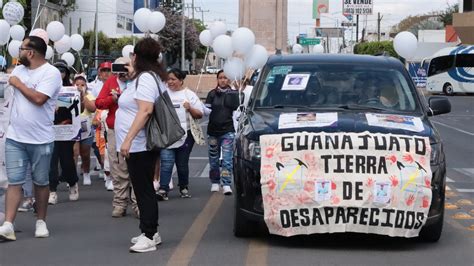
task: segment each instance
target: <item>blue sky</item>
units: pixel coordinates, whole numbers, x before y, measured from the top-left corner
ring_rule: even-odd
[[[377,18],[376,13],[379,12],[384,16],[381,23],[382,29],[387,29],[396,24],[404,18],[410,15],[422,14],[446,9],[448,5],[458,4],[458,0],[374,0],[374,15],[367,16],[366,23],[368,30],[375,30]],[[238,0],[194,0],[195,6],[199,6],[204,10],[210,10],[203,15],[206,23],[212,22],[214,20],[224,20],[230,29],[234,29],[238,27]],[[300,32],[305,33],[307,27],[313,26],[315,22],[312,18],[312,0],[288,0],[288,37],[292,43],[296,36]],[[323,16],[321,20],[321,25],[329,27],[346,18],[341,15],[342,7],[342,0],[329,0],[330,6],[329,14]],[[201,18],[201,12],[195,12],[195,16]],[[191,3],[191,0],[186,0],[186,3]],[[365,17],[360,20],[365,22]]]

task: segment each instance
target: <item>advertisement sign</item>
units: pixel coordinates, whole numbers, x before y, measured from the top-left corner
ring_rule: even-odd
[[[312,9],[313,13],[313,19],[320,19],[322,13],[328,13],[329,11],[329,0],[313,0],[313,5]]]
[[[373,0],[343,0],[343,14],[362,15],[372,15],[373,13]]]
[[[431,150],[429,138],[425,137],[364,132],[360,133],[348,133],[344,132],[326,133],[296,132],[298,133],[264,135],[260,136],[261,152],[261,184],[264,212],[264,219],[270,233],[283,236],[304,235],[318,233],[352,232],[376,234],[401,237],[416,237],[427,220],[432,198],[431,183],[432,174],[430,166],[430,154]]]

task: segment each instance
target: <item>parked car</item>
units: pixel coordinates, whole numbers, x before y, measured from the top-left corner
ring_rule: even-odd
[[[213,74],[217,74],[217,72],[221,69],[216,68],[218,67],[212,66],[206,66],[206,73]]]
[[[441,235],[443,223],[446,179],[446,162],[440,135],[428,117],[450,112],[451,106],[446,97],[434,96],[427,100],[417,90],[402,63],[397,59],[384,56],[338,55],[277,55],[271,57],[261,72],[251,94],[250,100],[240,119],[235,141],[234,167],[235,199],[234,234],[239,237],[254,235],[263,220],[270,233],[285,236],[304,234],[344,232],[357,232],[409,237],[419,236],[427,241],[437,241]]]

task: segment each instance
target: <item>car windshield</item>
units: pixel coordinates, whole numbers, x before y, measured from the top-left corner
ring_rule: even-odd
[[[402,73],[396,69],[382,68],[376,66],[332,64],[294,64],[290,65],[276,65],[265,70],[255,97],[255,108],[283,108],[288,107],[321,108],[367,109],[385,111],[409,112],[417,110],[416,93]]]

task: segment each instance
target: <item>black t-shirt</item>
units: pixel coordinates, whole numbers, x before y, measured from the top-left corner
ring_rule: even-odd
[[[207,130],[208,134],[212,136],[221,136],[229,132],[235,132],[232,115],[238,106],[233,107],[231,106],[226,106],[224,103],[225,95],[231,93],[235,93],[230,89],[226,89],[224,90],[216,88],[216,89],[211,90],[208,94],[205,102],[206,106],[212,110],[209,117],[208,129]]]

